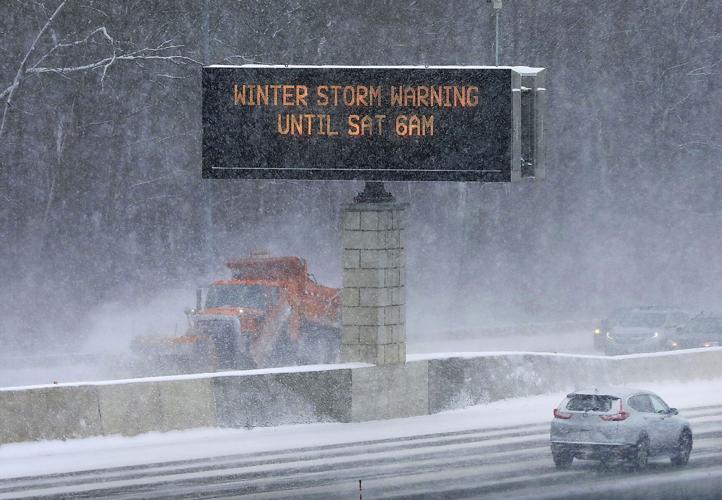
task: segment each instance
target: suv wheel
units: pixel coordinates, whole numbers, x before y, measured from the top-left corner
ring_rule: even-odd
[[[552,457],[555,465],[557,469],[565,469],[571,466],[574,458],[573,454],[570,451],[562,449],[552,449]]]
[[[635,447],[631,459],[631,465],[637,470],[642,470],[646,469],[648,463],[649,453],[649,441],[647,437],[642,437],[639,441]]]
[[[680,466],[686,465],[688,463],[690,454],[692,449],[693,440],[691,432],[687,429],[684,429],[679,436],[678,443],[674,453],[671,457],[671,461],[673,465]]]

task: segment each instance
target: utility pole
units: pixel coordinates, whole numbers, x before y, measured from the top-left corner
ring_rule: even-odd
[[[500,14],[502,6],[502,0],[489,0],[494,10],[495,26],[495,65],[499,67],[500,59],[500,27],[499,22]]]
[[[214,229],[213,218],[213,179],[201,179],[201,186],[203,197],[204,206],[203,211],[203,221],[202,225],[204,232],[204,263],[202,271],[204,274],[209,272],[213,267],[215,258],[213,234]],[[203,10],[202,15],[201,49],[202,53],[202,60],[204,65],[210,64],[210,24],[209,20],[210,14],[210,0],[206,0],[200,5]]]

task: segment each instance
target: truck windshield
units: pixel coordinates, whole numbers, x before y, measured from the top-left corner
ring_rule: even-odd
[[[241,307],[258,309],[262,309],[266,308],[267,304],[274,302],[278,290],[274,287],[259,285],[213,285],[208,290],[206,301],[206,308],[219,307]]]

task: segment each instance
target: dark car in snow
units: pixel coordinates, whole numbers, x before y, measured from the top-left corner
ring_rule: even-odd
[[[722,315],[707,315],[693,318],[684,326],[677,329],[674,336],[673,341],[675,348],[697,348],[722,346]]]
[[[614,310],[604,319],[598,325],[593,331],[593,341],[595,349],[603,350],[605,343],[606,335],[617,322],[627,314],[635,309],[630,307],[625,308],[619,308]]]
[[[689,320],[689,315],[680,309],[655,306],[645,306],[636,308],[623,310],[613,321],[605,333],[603,347],[606,354],[611,355],[661,351],[670,349],[675,347],[675,337],[680,328],[684,326]]]

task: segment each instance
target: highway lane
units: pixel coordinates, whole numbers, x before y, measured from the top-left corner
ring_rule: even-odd
[[[470,497],[539,498],[590,497],[631,498],[722,497],[722,408],[722,404],[680,410],[692,423],[696,443],[688,467],[673,467],[667,458],[654,459],[645,473],[635,473],[622,466],[604,467],[596,462],[576,461],[569,470],[556,471],[551,460],[548,444],[548,419],[529,425],[488,428],[481,421],[477,428],[465,430],[255,453],[43,476],[0,480],[0,498],[44,497],[103,498],[219,498],[239,496],[254,498],[358,498],[358,481],[362,480],[363,498],[466,498]]]

